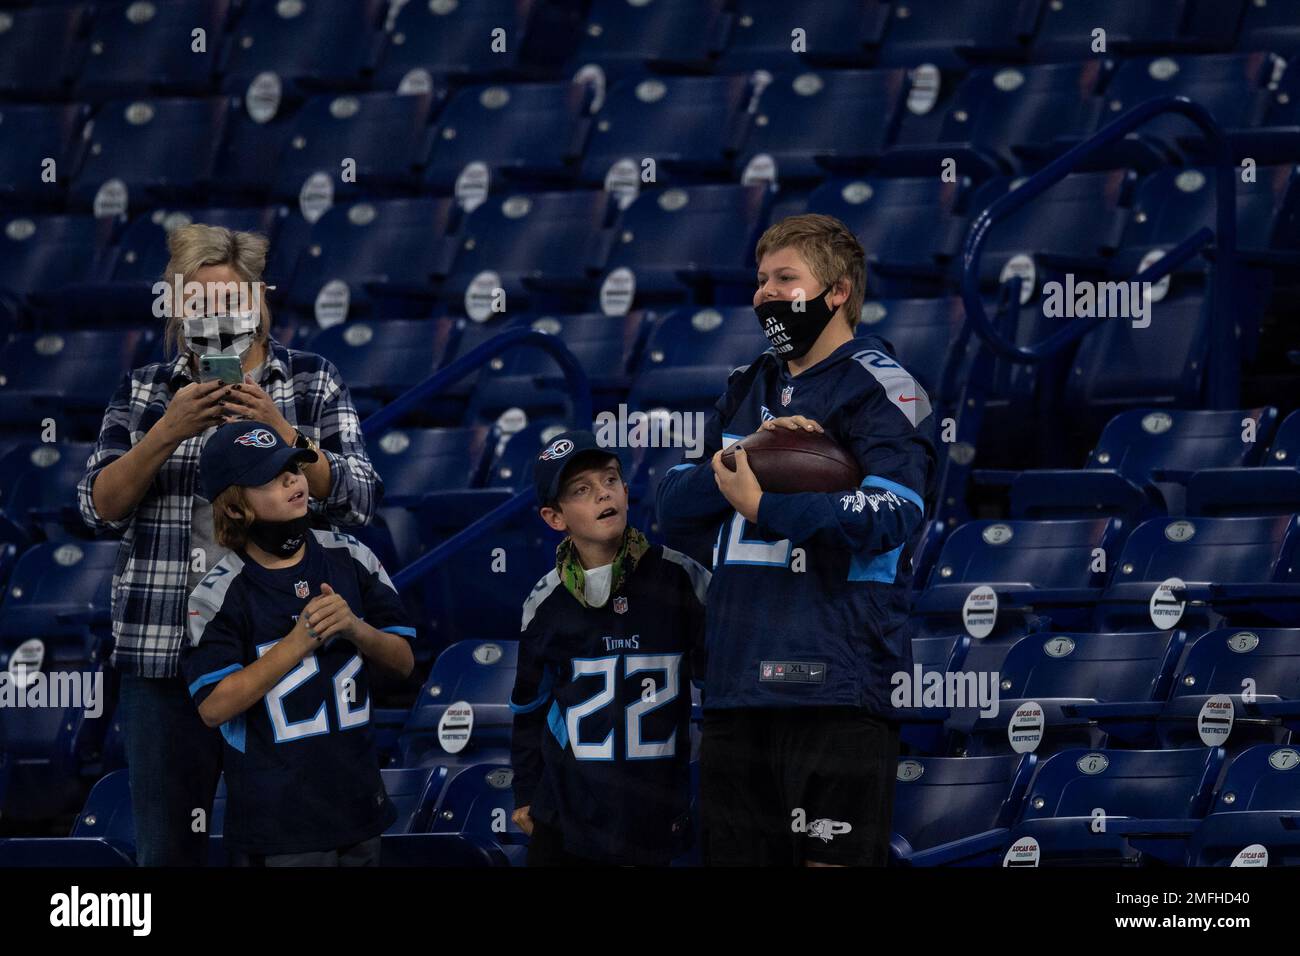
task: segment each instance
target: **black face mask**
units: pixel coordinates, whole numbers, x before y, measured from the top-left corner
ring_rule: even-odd
[[[801,358],[809,351],[829,322],[835,310],[826,305],[825,297],[833,287],[828,285],[818,296],[806,300],[802,311],[795,311],[796,300],[773,300],[765,302],[754,309],[763,326],[764,332],[776,355],[785,360]]]
[[[283,558],[291,557],[302,545],[310,529],[310,514],[285,521],[270,521],[256,520],[251,523],[248,529],[249,539],[261,549],[272,555]]]

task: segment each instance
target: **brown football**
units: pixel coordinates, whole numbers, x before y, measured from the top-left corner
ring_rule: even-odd
[[[857,463],[848,452],[825,434],[779,427],[772,430],[761,429],[737,443],[745,448],[750,466],[763,490],[778,493],[822,492],[826,493],[856,490],[864,477]],[[735,444],[723,451],[722,462],[729,469],[735,471]]]

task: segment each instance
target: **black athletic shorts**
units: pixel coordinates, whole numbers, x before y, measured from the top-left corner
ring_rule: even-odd
[[[710,866],[795,866],[808,862],[860,866],[884,866],[888,860],[891,815],[898,756],[898,726],[854,707],[816,707],[808,708],[705,710],[700,756],[704,862]]]

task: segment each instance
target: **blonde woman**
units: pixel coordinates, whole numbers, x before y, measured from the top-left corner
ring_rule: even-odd
[[[187,635],[186,609],[189,592],[226,553],[213,534],[210,504],[197,493],[198,461],[205,440],[219,424],[239,419],[268,423],[285,443],[318,452],[314,462],[303,466],[316,525],[364,525],[371,520],[383,486],[366,454],[356,411],[337,369],[319,355],[286,348],[272,338],[262,279],[268,246],[264,236],[193,223],[173,230],[168,239],[170,258],[164,280],[178,287],[166,293],[166,359],[126,374],[105,412],[99,437],[77,491],[81,516],[93,530],[123,534],[113,580],[113,664],[121,674],[119,713],[124,729],[139,865],[201,865],[206,849],[206,823],[220,771],[221,735],[203,724],[179,672],[179,656]],[[254,530],[260,545],[274,552],[305,532],[310,518],[297,522],[271,522]],[[202,381],[200,359],[218,355],[238,357],[241,382]]]

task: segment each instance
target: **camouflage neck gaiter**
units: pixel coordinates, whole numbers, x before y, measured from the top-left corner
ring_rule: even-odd
[[[649,546],[646,536],[629,525],[625,530],[619,549],[612,562],[610,596],[617,594]],[[567,537],[556,547],[556,568],[565,587],[584,608],[589,606],[585,596],[585,573],[571,537]]]

